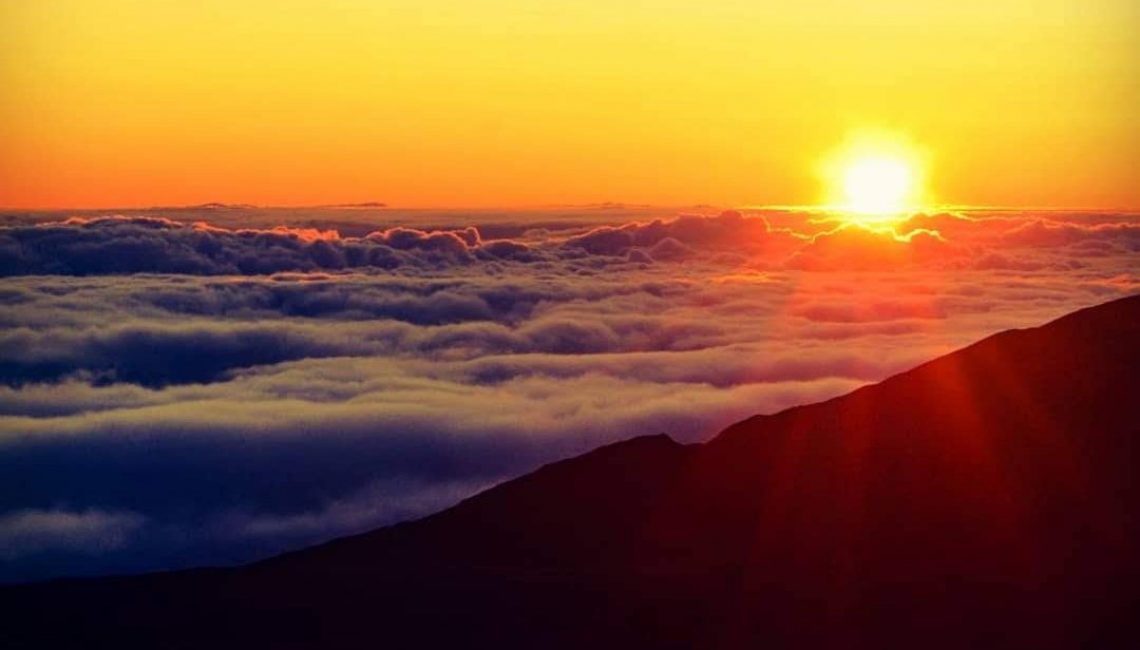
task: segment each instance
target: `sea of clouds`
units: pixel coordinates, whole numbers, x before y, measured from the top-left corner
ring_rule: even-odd
[[[684,442],[702,441],[737,419],[839,395],[1004,329],[1037,325],[1076,309],[1140,291],[1140,218],[1127,214],[1026,212],[916,214],[888,230],[846,226],[819,212],[753,211],[679,215],[607,206],[582,211],[410,215],[378,210],[155,210],[116,215],[4,215],[0,221],[0,467],[0,581],[234,563],[437,511],[486,487],[548,462],[631,436],[664,432]]]

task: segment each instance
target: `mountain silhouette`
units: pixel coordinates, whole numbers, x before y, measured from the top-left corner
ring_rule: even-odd
[[[815,648],[951,648],[1138,647],[1140,640],[1140,416],[1140,295],[1079,311],[1037,328],[1003,332],[906,372],[835,399],[740,421],[703,445],[681,445],[662,434],[616,443],[499,485],[438,514],[232,569],[207,569],[133,577],[59,581],[0,589],[9,646],[160,647]]]

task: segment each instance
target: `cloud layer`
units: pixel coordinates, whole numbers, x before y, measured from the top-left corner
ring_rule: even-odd
[[[239,561],[430,512],[537,465],[624,437],[664,431],[684,441],[698,441],[741,418],[835,395],[907,368],[998,330],[1034,324],[1139,289],[1140,226],[1128,215],[994,213],[918,215],[887,230],[844,225],[817,214],[777,212],[623,220],[619,210],[611,223],[563,215],[529,228],[510,215],[475,224],[457,214],[431,225],[328,225],[312,214],[277,227],[238,228],[146,215],[77,218],[0,227],[0,379],[0,580]]]

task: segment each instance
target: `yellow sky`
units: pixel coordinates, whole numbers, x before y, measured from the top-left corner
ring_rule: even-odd
[[[861,129],[887,129],[923,146],[932,196],[949,203],[1073,207],[1140,207],[1140,120],[1140,49],[1135,40],[1140,17],[1133,0],[797,0],[657,0],[653,2],[522,0],[0,0],[0,205],[12,207],[110,207],[221,201],[292,205],[376,200],[404,206],[504,206],[605,201],[733,205],[815,203],[823,194],[815,168],[839,144]]]

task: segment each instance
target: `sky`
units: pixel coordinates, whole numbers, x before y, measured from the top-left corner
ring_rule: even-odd
[[[940,204],[1116,208],[1140,208],[1135,172],[1140,162],[1138,5],[1128,0],[805,0],[797,2],[722,0],[640,2],[521,0],[306,0],[177,2],[170,0],[0,0],[0,207],[61,208],[184,205],[215,201],[284,206],[376,201],[407,207],[510,207],[618,202],[666,205],[804,205],[826,200],[817,167],[837,145],[864,129],[887,129],[913,142],[929,156],[929,197]]]
[[[211,209],[9,215],[0,231],[0,581],[237,563],[437,511],[484,488],[550,462],[633,436],[666,433],[682,442],[699,442],[741,419],[843,394],[1008,328],[1037,326],[1079,308],[1140,292],[1140,222],[1135,213],[1016,211],[917,214],[889,225],[836,220],[828,213],[779,210],[684,213],[608,206],[581,210],[396,213],[385,210],[297,210]]]

